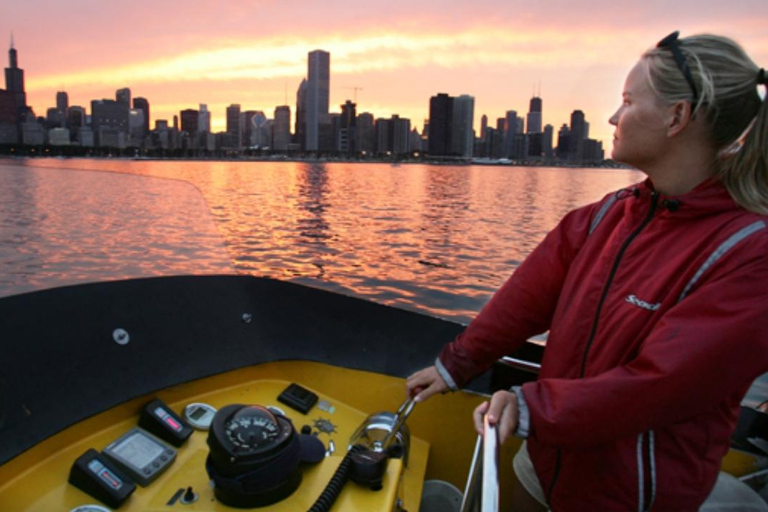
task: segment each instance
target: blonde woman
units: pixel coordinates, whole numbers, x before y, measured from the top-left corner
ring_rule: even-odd
[[[442,350],[434,365],[410,376],[407,391],[421,401],[436,393],[460,386],[539,332],[550,331],[538,381],[507,391],[500,391],[474,412],[478,430],[485,414],[498,425],[502,441],[514,434],[528,439],[515,459],[515,472],[525,491],[514,493],[521,510],[658,510],[697,511],[713,488],[737,418],[740,401],[753,380],[768,369],[768,108],[757,91],[768,83],[765,70],[756,65],[733,40],[704,34],[679,39],[675,32],[646,52],[627,75],[621,105],[609,121],[615,127],[612,157],[644,171],[648,180],[567,215],[514,273],[461,335]]]

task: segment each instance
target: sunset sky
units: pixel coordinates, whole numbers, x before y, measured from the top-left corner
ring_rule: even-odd
[[[481,115],[487,114],[491,125],[509,109],[524,115],[534,90],[541,90],[544,122],[559,128],[574,109],[584,110],[593,138],[601,139],[610,151],[612,129],[606,121],[619,103],[624,77],[642,51],[676,28],[684,35],[709,31],[736,38],[759,65],[768,66],[768,0],[595,0],[582,2],[571,0],[390,0],[386,2],[318,0],[163,0],[102,1],[0,0],[0,37],[5,37],[6,50],[12,33],[25,76],[28,102],[39,116],[55,104],[56,91],[67,90],[71,105],[90,107],[91,99],[114,98],[115,89],[126,87],[149,100],[152,119],[170,119],[181,110],[208,103],[214,132],[225,128],[225,106],[239,102],[244,110],[263,110],[271,119],[275,106],[287,103],[295,114],[296,89],[307,71],[307,53],[317,48],[331,51],[331,112],[357,92],[358,113],[368,111],[381,118],[397,114],[409,118],[421,132],[431,95],[442,92],[475,96],[475,130],[479,129]]]

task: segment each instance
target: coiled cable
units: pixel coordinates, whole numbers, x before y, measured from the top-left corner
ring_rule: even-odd
[[[349,474],[351,463],[351,456],[356,453],[366,449],[360,445],[354,445],[348,452],[342,460],[331,479],[319,497],[309,510],[309,512],[329,512],[332,506],[335,502],[343,487],[349,478]]]

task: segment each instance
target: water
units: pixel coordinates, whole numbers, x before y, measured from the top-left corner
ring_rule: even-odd
[[[4,177],[0,198],[0,263],[4,269],[0,294],[16,293],[34,284],[8,271],[21,260],[27,267],[24,276],[38,269],[51,276],[66,277],[68,260],[76,281],[101,278],[112,262],[107,254],[87,254],[84,236],[62,240],[43,235],[30,240],[30,228],[45,232],[64,227],[64,232],[86,233],[90,226],[104,225],[119,236],[124,258],[136,263],[120,269],[119,277],[176,273],[203,273],[222,269],[211,231],[218,229],[236,272],[302,282],[383,303],[467,323],[559,219],[569,211],[643,179],[642,173],[627,170],[513,167],[405,165],[334,163],[149,161],[43,159],[5,162],[0,168],[15,178]],[[201,192],[216,224],[214,229],[201,217],[194,225],[195,240],[180,240],[187,226],[174,226],[174,217],[185,218],[185,212],[174,212],[174,204],[188,204],[191,191],[172,179],[190,183]],[[108,171],[165,178],[173,180],[127,180],[119,186],[131,200],[98,200],[101,173],[72,172],[67,169]],[[54,252],[55,262],[42,269],[42,258],[20,258],[18,251],[33,242],[37,253]],[[73,202],[88,212],[75,229],[64,223]],[[46,222],[19,214],[19,209],[48,212]],[[166,230],[138,229],[131,218],[151,226],[164,225]],[[14,257],[8,255],[9,243],[15,247]],[[161,259],[172,264],[151,265]]]
[[[468,323],[532,249],[566,212],[643,179],[643,174],[629,170],[406,165],[329,163],[52,160],[0,160],[0,297],[53,286],[108,279],[177,274],[213,274],[238,272],[299,282],[461,322]],[[767,375],[757,380],[743,403],[754,407],[768,395]]]

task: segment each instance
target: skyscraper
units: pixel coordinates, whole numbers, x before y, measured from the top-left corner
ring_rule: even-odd
[[[227,147],[240,149],[242,146],[242,134],[243,130],[242,121],[240,113],[241,108],[239,104],[232,104],[226,108],[226,119]]]
[[[319,149],[319,124],[324,114],[328,114],[329,110],[330,66],[330,53],[322,50],[316,50],[308,53],[308,74],[306,94],[306,150],[315,151]]]
[[[56,95],[57,110],[61,112],[66,116],[67,115],[69,106],[68,101],[68,94],[63,91],[59,91]]]
[[[291,115],[290,111],[290,107],[286,105],[287,106],[279,106],[275,108],[272,141],[272,149],[279,151],[287,151],[291,139],[290,126],[290,119]]]
[[[341,113],[338,139],[339,143],[338,150],[345,153],[352,153],[357,151],[356,117],[356,104],[348,100],[341,106]]]
[[[372,114],[367,112],[357,115],[356,126],[356,133],[358,145],[357,150],[365,155],[370,155],[374,153],[375,149],[375,142],[374,119]]]
[[[208,111],[207,104],[199,104],[198,130],[202,133],[210,133],[211,129],[211,123],[210,112]]]
[[[569,160],[574,161],[581,161],[583,157],[584,140],[586,139],[585,114],[580,110],[574,110],[571,115],[570,132]]]
[[[180,112],[181,126],[181,130],[186,132],[194,137],[198,133],[199,129],[199,111],[192,109],[185,109]]]
[[[517,156],[516,151],[516,145],[515,140],[518,133],[520,133],[517,112],[514,110],[510,110],[506,112],[506,116],[504,120],[502,156],[506,158],[514,158]]]
[[[467,95],[462,95],[453,99],[452,129],[451,140],[451,154],[465,158],[469,158],[473,157],[474,136],[473,124],[474,112],[474,97]]]
[[[529,113],[527,115],[527,133],[529,134],[542,133],[542,99],[535,96],[530,99]]]
[[[133,108],[137,110],[142,110],[144,114],[144,128],[143,128],[145,137],[150,131],[150,108],[149,103],[147,99],[142,97],[137,97],[133,99]]]
[[[7,92],[12,93],[14,98],[16,110],[19,115],[26,109],[26,95],[24,87],[24,71],[18,67],[18,58],[17,51],[14,46],[13,36],[11,36],[11,42],[9,52],[9,67],[5,69],[5,82]]]
[[[427,151],[430,156],[444,156],[449,155],[451,144],[451,136],[453,129],[453,123],[452,119],[454,98],[444,93],[440,93],[430,98],[428,147]]]

